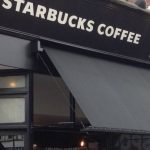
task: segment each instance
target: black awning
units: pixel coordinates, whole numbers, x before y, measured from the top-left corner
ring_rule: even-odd
[[[123,130],[138,131],[150,131],[150,70],[145,69],[118,63],[94,57],[87,56],[79,54],[47,48],[46,47],[46,51],[48,55],[58,71],[69,88],[85,114],[89,120],[92,126],[107,129]]]

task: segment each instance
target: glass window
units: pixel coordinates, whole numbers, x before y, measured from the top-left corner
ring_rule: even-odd
[[[90,125],[90,124],[84,113],[77,102],[76,101],[75,109],[76,117],[76,121],[82,124],[84,124],[84,126],[86,126]]]
[[[141,150],[150,150],[150,136],[146,135],[148,136],[142,136],[142,147],[143,149]]]
[[[0,98],[0,123],[21,123],[25,122],[25,98]]]
[[[0,135],[0,150],[24,150],[24,135],[20,134],[11,134],[7,135],[3,134],[5,135]]]
[[[139,135],[134,135],[132,136],[131,137],[132,143],[130,147],[135,148],[138,150],[141,150],[141,136]]]
[[[118,133],[118,135],[112,134],[112,141],[113,139],[112,145],[113,143],[112,147],[116,150],[131,150],[129,149],[134,150],[149,150],[150,148],[150,137],[149,135],[145,136],[147,135],[143,135],[123,134],[119,135]]]
[[[44,75],[40,74],[34,74],[34,119],[34,124],[46,125],[49,124],[64,122],[69,122],[70,120],[70,92],[66,85],[61,78],[57,77]],[[81,109],[77,103],[75,103],[75,108],[76,122],[86,125],[89,125],[89,122],[85,116]],[[74,112],[74,108],[71,107]]]
[[[69,91],[65,85],[61,78],[57,77],[50,76],[38,74],[35,74],[34,77],[34,123],[37,124],[44,125],[56,123],[61,122],[68,122],[70,113],[69,110],[70,100],[69,102],[70,95]]]
[[[0,77],[0,88],[21,88],[25,87],[25,76],[3,76],[5,77]]]

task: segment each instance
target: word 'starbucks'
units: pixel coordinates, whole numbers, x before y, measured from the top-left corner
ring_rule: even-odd
[[[55,10],[57,9],[48,8],[42,5],[37,5],[37,6],[35,9],[34,3],[25,1],[26,0],[12,0],[14,1],[7,0],[3,0],[4,4],[3,2],[2,7],[6,9],[10,9],[14,8],[16,12],[20,12],[21,13],[26,14],[39,18],[47,20],[47,21],[56,22],[62,25],[68,24],[67,25],[72,28],[76,28],[82,30],[89,31],[87,32],[92,32],[93,30],[94,21],[92,20],[88,20],[84,18],[79,17],[75,15],[69,15],[68,13],[60,11]]]
[[[76,28],[76,29],[88,32],[93,32],[95,23],[95,21],[86,19],[87,18],[80,17],[76,15],[70,15],[69,13],[61,11],[51,8],[41,5],[40,4],[36,5],[32,2],[27,1],[23,0],[3,0],[2,5],[3,8],[7,10],[13,9],[15,11],[20,13],[25,14],[38,18],[46,20],[50,22],[55,22],[61,25],[65,25],[71,28]],[[116,27],[110,26],[112,25],[107,25],[103,23],[100,23],[96,29],[97,29],[96,32],[100,37],[106,36],[105,37],[122,41],[126,41],[126,42],[138,45],[142,36],[140,34]]]

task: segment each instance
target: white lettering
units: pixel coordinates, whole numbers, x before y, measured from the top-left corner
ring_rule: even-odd
[[[94,28],[94,23],[96,23],[92,20],[90,20],[87,22],[87,26],[86,31],[91,32],[92,32]]]
[[[3,0],[4,3],[2,5],[3,8],[7,9],[11,9],[12,5],[11,1],[9,0]]]
[[[27,3],[22,13],[27,14],[25,13],[30,13],[31,16],[34,16],[34,7],[32,2],[27,2]]]
[[[84,24],[86,21],[87,20],[79,17],[78,23],[77,26],[78,29],[85,30]]]
[[[60,11],[58,15],[58,23],[62,24],[66,24],[67,22],[68,17],[68,13],[65,13],[63,18],[63,12]]]
[[[75,15],[70,15],[69,13],[61,11],[44,6],[35,4],[35,7],[33,2],[28,2],[28,0],[1,0],[2,2],[2,7],[5,9],[14,9],[14,11],[19,12],[25,14],[29,14],[27,15],[38,17],[36,18],[44,19],[48,21],[56,22],[58,24],[64,25],[81,30],[84,30],[88,32],[92,32],[94,29],[95,22],[92,20],[88,20],[79,16],[79,17]],[[113,40],[116,39],[123,41],[123,40],[127,42],[135,44],[139,44],[142,36],[143,35],[139,34],[125,30],[121,28],[116,27],[102,23],[98,25],[97,29],[97,33],[101,36],[105,36],[105,38],[112,38]]]
[[[100,35],[103,35],[104,34],[104,30],[106,26],[105,24],[101,24],[99,25],[97,30]]]
[[[139,44],[139,39],[140,41],[141,35],[140,34],[136,34],[133,42],[135,44]]]
[[[71,16],[68,21],[69,26],[73,28],[77,26],[75,25],[77,24],[73,23],[73,21],[78,19],[78,17],[76,16]]]
[[[131,32],[130,31],[127,39],[127,43],[128,42],[132,43],[133,41],[133,40],[135,33]]]
[[[129,31],[124,30],[123,29],[120,40],[123,40],[126,36],[127,38],[128,32]]]
[[[112,36],[114,32],[114,28],[112,26],[108,26],[105,31],[105,33],[107,37],[111,37]]]
[[[47,19],[47,20],[55,22],[53,21],[56,21],[57,17],[57,10],[49,8]]]
[[[122,29],[118,28],[116,28],[114,33],[113,38],[115,38],[121,34]]]
[[[37,8],[36,15],[35,16],[39,18],[40,17],[43,19],[45,19],[46,9],[47,11],[46,7],[42,6],[43,5],[38,5]]]
[[[141,37],[143,37],[139,34],[133,33],[135,32],[130,32],[126,30],[124,30],[120,28],[115,28],[112,26],[106,26],[105,24],[101,24],[99,25],[97,30],[99,35],[104,35],[108,37],[112,37],[115,38],[119,37],[120,40],[125,40],[126,38],[126,41],[131,43],[138,44],[139,44],[140,40]]]
[[[16,11],[19,12],[20,12],[21,5],[25,3],[25,1],[23,0],[14,0],[16,3]]]

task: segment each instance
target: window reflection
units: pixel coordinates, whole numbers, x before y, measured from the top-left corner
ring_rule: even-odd
[[[65,122],[69,121],[69,91],[68,89],[61,78],[38,74],[34,74],[34,116],[34,124],[39,125],[45,125],[54,124],[60,122]]]
[[[112,136],[113,142],[112,141],[113,145],[110,145],[116,150],[150,150],[150,136],[140,135],[133,135],[123,134],[117,137],[116,135],[116,138],[113,134]]]
[[[24,88],[25,86],[25,76],[6,76],[4,77],[0,77],[0,84],[1,82],[0,87],[1,88]]]
[[[25,98],[0,98],[0,123],[20,123],[25,122]]]
[[[12,135],[0,135],[0,150],[24,150],[24,135],[18,134],[12,134],[14,135],[10,134]]]

